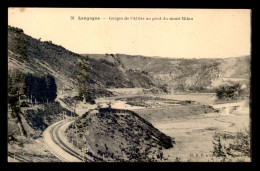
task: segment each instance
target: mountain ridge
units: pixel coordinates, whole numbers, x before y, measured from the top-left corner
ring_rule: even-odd
[[[23,33],[22,29],[12,27],[8,26],[8,69],[12,69],[16,68],[25,73],[31,73],[37,75],[42,75],[49,74],[53,75],[57,83],[58,91],[62,91],[68,89],[73,89],[78,91],[79,96],[89,96],[85,94],[90,94],[90,89],[102,89],[103,92],[106,92],[105,88],[114,87],[114,88],[121,87],[131,88],[132,87],[139,87],[143,86],[147,88],[153,86],[149,77],[141,73],[132,73],[124,70],[120,65],[88,58],[72,52],[59,45],[55,45],[50,41],[41,41],[40,39],[36,39]],[[139,76],[143,76],[145,79],[138,79]],[[101,94],[98,94],[93,96],[99,97]],[[91,99],[96,98],[91,95]],[[103,95],[107,95],[110,93],[106,93]],[[88,100],[88,97],[84,98]]]
[[[185,91],[198,92],[212,91],[220,85],[238,82],[249,86],[250,78],[250,56],[223,58],[225,59],[213,58],[191,59],[159,57],[148,57],[140,55],[112,54],[87,54],[81,55],[70,51],[59,45],[55,45],[50,41],[42,41],[39,39],[35,39],[23,33],[22,29],[15,28],[8,26],[8,68],[17,68],[24,72],[31,72],[39,75],[48,73],[54,76],[57,82],[58,90],[71,89],[77,89],[79,95],[89,94],[90,89],[99,89],[114,88],[142,88],[147,89],[156,88],[163,92],[167,86],[167,92]]]
[[[109,56],[114,56],[121,64],[125,68],[129,70],[135,70],[148,73],[150,77],[154,80],[156,80],[162,84],[167,84],[170,89],[180,91],[214,91],[214,88],[218,87],[219,85],[226,84],[233,82],[238,82],[249,85],[250,75],[250,63],[251,61],[250,56],[235,57],[225,58],[213,58],[215,59],[208,58],[194,59],[172,58],[159,58],[139,56],[134,55],[116,54],[105,54],[101,55],[95,54],[84,54],[87,56],[100,60],[105,60],[110,61],[111,57]]]

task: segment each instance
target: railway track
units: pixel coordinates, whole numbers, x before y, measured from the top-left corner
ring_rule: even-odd
[[[71,155],[82,161],[93,161],[88,158],[84,156],[77,151],[73,149],[64,143],[61,139],[58,133],[58,132],[60,128],[63,124],[63,122],[61,122],[58,124],[50,130],[50,133],[51,137],[55,144],[56,144],[60,147],[65,151]],[[61,157],[61,160],[66,161],[67,161],[67,160]]]
[[[23,162],[31,162],[31,161],[19,155],[15,154],[11,152],[8,152],[8,156],[18,161]]]

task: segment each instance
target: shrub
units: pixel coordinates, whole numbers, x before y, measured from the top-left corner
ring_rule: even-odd
[[[29,107],[28,103],[24,101],[22,102],[21,103],[21,107]]]
[[[161,88],[163,92],[168,93],[168,85],[167,84],[163,84],[160,88]]]
[[[213,150],[212,152],[213,156],[222,158],[223,160],[224,161],[228,159],[233,159],[237,157],[241,157],[250,158],[250,135],[248,130],[246,128],[245,131],[239,131],[234,134],[235,135],[224,133],[215,133],[213,137]]]
[[[21,33],[23,33],[23,30],[19,28],[10,26],[8,26],[8,29],[14,32]]]
[[[216,95],[219,100],[236,100],[240,98],[243,93],[243,89],[241,89],[241,85],[237,83],[238,84],[228,85],[223,85],[216,89]]]

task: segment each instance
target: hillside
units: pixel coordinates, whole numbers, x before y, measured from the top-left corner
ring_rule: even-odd
[[[80,96],[90,101],[101,96],[109,96],[113,95],[104,89],[107,88],[129,88],[136,87],[149,88],[154,87],[153,81],[147,74],[125,69],[119,62],[115,61],[100,60],[92,58],[85,57],[70,51],[58,45],[53,44],[51,41],[41,41],[40,39],[36,39],[23,33],[23,30],[8,26],[8,70],[15,68],[22,72],[40,76],[48,74],[54,77],[57,84],[58,93],[64,90],[70,90],[77,91]],[[95,90],[95,94],[91,93]]]
[[[105,88],[129,87],[142,87],[146,88],[152,86],[150,78],[142,73],[137,73],[126,70],[116,63],[115,64],[100,60],[88,58],[72,52],[58,45],[53,44],[51,41],[42,41],[25,34],[22,29],[8,26],[8,134],[10,149],[15,144],[29,145],[23,139],[27,138],[29,143],[34,142],[31,138],[39,138],[41,134],[49,125],[62,119],[62,113],[66,112],[67,116],[71,114],[67,107],[65,108],[62,102],[67,102],[71,107],[75,105],[75,98],[91,103],[95,103],[94,99],[100,97],[108,97],[114,95]],[[21,148],[22,152],[24,150],[31,150]]]
[[[98,111],[92,109],[75,122],[79,131],[72,124],[67,132],[69,139],[75,139],[75,132],[79,132],[79,147],[92,149],[92,154],[107,161],[155,161],[164,160],[162,150],[173,147],[174,142],[172,138],[161,132],[148,122],[165,120],[186,114],[191,115],[216,112],[209,106],[200,105],[190,100],[172,102],[158,97],[136,96],[140,94],[152,95],[173,92],[214,92],[219,85],[234,83],[242,83],[237,87],[245,87],[249,90],[250,74],[250,56],[221,59],[188,59],[149,57],[118,54],[89,54],[81,55],[70,51],[59,45],[55,45],[50,41],[42,41],[25,34],[22,29],[8,26],[8,139],[11,150],[16,143],[23,152],[22,146],[30,144],[37,147],[33,139],[40,138],[43,131],[51,124],[70,116],[75,116],[71,109],[80,108],[86,113],[86,103],[96,103],[96,98],[114,96],[127,95],[131,92],[135,97],[127,97],[121,98],[127,105],[142,106],[145,110],[128,111],[128,110],[111,109],[111,102],[109,108],[101,109],[102,105],[97,104]],[[57,160],[48,153],[39,152],[39,159],[42,159],[41,155],[50,155],[50,160]],[[35,152],[29,148],[28,157]],[[229,93],[221,93],[228,95],[237,93],[233,91]],[[81,100],[80,104],[76,108],[77,100]],[[183,105],[181,109],[173,107]],[[190,108],[189,104],[197,105]],[[85,137],[87,141],[90,144],[86,144]]]
[[[80,118],[76,122],[77,129],[72,125],[68,128],[67,133],[70,140],[77,138],[75,136],[76,129],[78,133],[79,137],[79,148],[84,149],[88,148],[92,155],[97,157],[102,158],[106,161],[158,161],[165,160],[161,149],[168,149],[173,147],[174,142],[171,137],[168,136],[161,132],[157,129],[151,124],[132,111],[111,109],[107,108],[102,108],[104,109],[99,109],[98,113],[89,112],[85,114]],[[74,140],[74,146],[76,143]]]
[[[60,46],[55,45],[50,42],[43,42],[39,40],[33,38],[27,35],[22,32],[15,32],[12,27],[8,27],[8,69],[16,68],[23,72],[29,72],[35,75],[40,75],[49,74],[54,76],[56,81],[58,84],[59,89],[67,87],[72,87],[72,85],[76,83],[75,76],[75,69],[78,55],[69,51],[64,48]]]
[[[220,85],[225,84],[236,82],[244,84],[249,85],[250,75],[250,56],[237,57],[220,59],[212,59],[208,58],[200,59],[167,58],[152,57],[138,56],[119,54],[104,55],[100,54],[93,54],[91,55],[86,55],[91,58],[95,59],[111,61],[116,61],[121,64],[121,66],[127,70],[133,70],[136,72],[140,72],[145,73],[151,77],[155,84],[157,85],[167,84],[169,91],[173,92],[178,91],[189,91],[196,92],[211,91]]]
[[[103,88],[143,88],[148,89],[156,87],[162,90],[165,83],[167,86],[167,90],[171,92],[180,91],[208,91],[222,84],[230,82],[239,82],[245,84],[249,84],[250,72],[250,56],[221,59],[195,59],[165,58],[138,56],[119,54],[91,54],[79,55],[49,41],[42,41],[39,39],[35,39],[23,33],[23,31],[9,26],[8,33],[8,69],[16,68],[23,72],[28,72],[37,75],[42,75],[49,74],[54,77],[59,91],[68,89],[72,89],[77,92],[81,97],[85,93],[85,98],[90,100],[94,98],[91,94],[91,90],[104,89],[99,93],[104,93],[104,96],[112,95]],[[97,97],[102,96],[102,94],[97,94]]]

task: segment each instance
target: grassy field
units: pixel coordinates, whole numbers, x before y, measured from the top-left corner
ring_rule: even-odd
[[[213,108],[209,106],[203,105],[191,105],[190,106],[186,106],[166,107],[158,108],[138,109],[134,109],[135,112],[148,121],[152,123],[156,123],[173,121],[180,118],[186,118],[202,114],[214,113],[215,112]]]
[[[215,103],[216,97],[214,93],[194,93],[190,94],[165,94],[155,95],[162,98],[178,100],[193,100],[202,104],[209,105]]]

